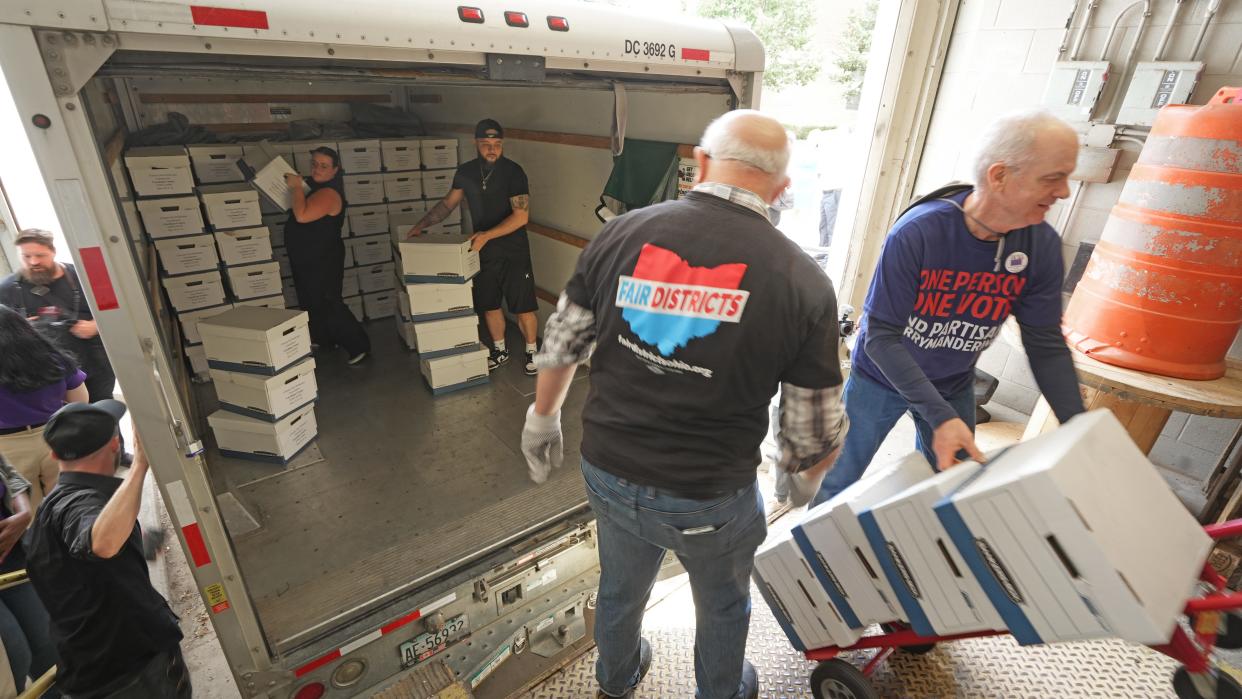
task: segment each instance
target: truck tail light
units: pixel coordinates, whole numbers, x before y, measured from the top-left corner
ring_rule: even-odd
[[[480,24],[484,22],[484,17],[483,12],[480,8],[465,6],[457,6],[458,14],[461,21],[468,23],[475,23]]]
[[[302,687],[293,695],[293,699],[319,699],[324,696],[326,689],[324,684],[319,682],[313,682]]]
[[[514,11],[506,11],[504,14],[505,20],[508,25],[512,27],[524,28],[529,27],[529,21],[527,16],[525,13]]]
[[[569,25],[568,21],[565,17],[553,16],[547,16],[547,24],[550,30],[564,32],[569,31]]]

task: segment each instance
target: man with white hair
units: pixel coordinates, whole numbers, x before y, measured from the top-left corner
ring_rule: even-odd
[[[757,675],[744,656],[750,613],[749,582],[755,551],[767,534],[755,472],[768,422],[767,406],[780,385],[780,468],[793,474],[793,500],[805,503],[816,490],[846,433],[837,345],[837,309],[832,285],[816,263],[770,224],[767,209],[788,185],[789,140],[778,122],[748,109],[728,113],[709,125],[694,156],[699,167],[698,183],[684,198],[632,211],[609,222],[583,253],[546,329],[534,404],[529,409],[521,443],[534,481],[541,483],[562,460],[560,410],[577,365],[591,358],[591,386],[583,411],[582,470],[590,503],[597,517],[601,574],[595,628],[599,697],[630,697],[650,664],[651,648],[639,635],[644,608],[667,550],[673,551],[688,572],[696,609],[695,667],[698,699],[746,699],[757,696]]]
[[[1078,135],[1069,125],[1044,111],[1015,113],[997,120],[983,133],[975,167],[976,185],[952,188],[912,205],[897,221],[887,236],[866,299],[851,374],[845,389],[846,410],[853,426],[834,472],[824,480],[813,504],[823,503],[862,475],[897,420],[909,411],[916,425],[916,447],[939,469],[949,468],[964,457],[983,459],[974,441],[974,368],[981,353],[991,345],[1009,315],[1016,316],[1035,381],[1061,422],[1084,410],[1072,360],[1061,333],[1063,265],[1060,237],[1044,219],[1053,203],[1068,196],[1068,177],[1077,165]]]

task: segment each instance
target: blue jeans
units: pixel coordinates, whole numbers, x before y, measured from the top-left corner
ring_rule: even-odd
[[[594,633],[598,651],[596,674],[601,690],[612,696],[622,696],[638,681],[640,629],[644,611],[666,551],[673,551],[688,573],[696,614],[695,667],[698,699],[732,699],[741,696],[741,676],[750,617],[750,580],[755,552],[766,536],[766,520],[757,483],[712,500],[687,499],[657,488],[636,485],[582,461],[582,468],[589,500],[597,518],[601,575]]]
[[[899,393],[853,372],[845,383],[844,402],[850,425],[842,451],[834,467],[825,477],[818,492],[811,502],[811,507],[823,503],[861,478],[890,431],[904,413],[909,412],[914,421],[916,429],[915,448],[922,452],[935,469],[936,459],[931,449],[933,429],[909,404]],[[965,388],[944,398],[973,432],[975,428],[975,404],[973,384],[968,384]]]
[[[27,582],[0,592],[0,633],[16,685],[19,690],[26,686],[26,677],[37,679],[57,663],[57,653],[50,634],[50,620],[48,614],[31,584]],[[61,694],[54,689],[42,695],[48,699],[55,699]]]

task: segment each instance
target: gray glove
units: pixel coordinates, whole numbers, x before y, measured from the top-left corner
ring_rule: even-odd
[[[528,409],[522,435],[522,451],[528,464],[530,477],[537,485],[545,482],[551,470],[560,467],[563,462],[563,439],[559,411],[549,416],[536,415],[533,403]]]

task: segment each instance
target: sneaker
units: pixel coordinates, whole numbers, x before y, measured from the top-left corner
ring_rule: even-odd
[[[534,353],[528,352],[526,354],[525,374],[529,376],[537,376],[538,370],[534,361]]]
[[[368,352],[364,351],[348,359],[348,364],[351,366],[356,366],[366,360],[369,356]]]
[[[495,370],[504,364],[509,360],[509,353],[504,350],[495,350],[494,348],[488,358],[488,370],[490,372]]]
[[[739,693],[737,696],[741,699],[757,699],[758,695],[758,677],[757,672],[753,665],[749,661],[744,659]]]
[[[634,695],[636,686],[640,684],[650,668],[653,654],[651,646],[647,639],[640,637],[640,653],[638,673],[638,678],[634,686],[629,689],[625,694],[615,697],[604,692],[602,689],[597,691],[596,699],[631,699]]]

